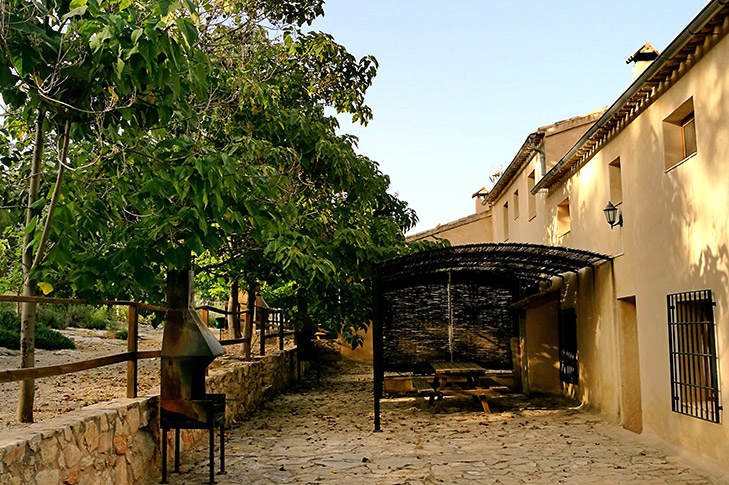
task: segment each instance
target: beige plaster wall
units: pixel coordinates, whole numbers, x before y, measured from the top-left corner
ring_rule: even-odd
[[[452,246],[470,244],[484,243],[492,241],[492,218],[490,212],[481,212],[483,213],[474,214],[437,227],[433,229],[412,235],[407,237],[407,241],[430,240],[440,240],[445,239],[449,241]]]
[[[364,338],[362,346],[358,346],[356,349],[352,349],[351,344],[345,343],[341,337],[338,339],[338,343],[340,350],[340,354],[345,358],[361,362],[371,363],[373,360],[373,334],[371,330],[371,325],[369,325],[366,331],[364,330],[360,330],[356,333]]]
[[[559,307],[559,301],[552,301],[537,307],[526,309],[525,326],[525,332],[522,336],[524,349],[523,354],[527,363],[526,377],[528,382],[528,387],[531,392],[537,392],[560,393],[562,385],[559,376],[559,362],[557,314]]]
[[[725,37],[690,70],[628,125],[569,180],[549,193],[546,210],[554,214],[556,205],[568,193],[572,206],[572,229],[568,237],[568,246],[593,250],[615,256],[615,298],[635,297],[636,326],[642,427],[678,445],[698,451],[705,456],[720,461],[729,451],[729,430],[725,424],[714,424],[671,411],[666,302],[666,294],[707,288],[713,290],[716,303],[715,316],[721,390],[729,389],[729,337],[727,315],[729,276],[729,190],[729,170],[725,167],[729,156],[729,132],[726,128],[729,110],[729,40]],[[698,152],[672,170],[665,170],[663,120],[690,97],[694,99]],[[601,211],[609,198],[608,164],[619,157],[621,162],[623,202],[620,206],[624,220],[623,228],[609,229]],[[613,332],[621,333],[623,324],[607,300],[612,291],[597,278],[595,284],[596,299],[600,300],[590,318],[609,327],[612,320]],[[601,392],[590,391],[590,398],[605,411],[615,406],[609,391],[614,384],[603,379]],[[613,357],[596,355],[596,361],[581,360],[588,374],[593,367],[606,365]],[[601,333],[595,333],[594,344],[597,353],[614,352],[618,345],[600,350]]]

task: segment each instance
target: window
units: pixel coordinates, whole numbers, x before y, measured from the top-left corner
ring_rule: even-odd
[[[508,202],[505,202],[503,206],[503,225],[504,239],[505,241],[509,239],[509,209]]]
[[[571,231],[571,225],[570,204],[569,197],[568,197],[558,204],[557,209],[557,227],[558,235],[561,236]]]
[[[515,220],[519,218],[519,192],[517,189],[513,194],[513,206],[514,218]]]
[[[535,170],[532,170],[528,176],[528,195],[527,193],[528,201],[528,216],[530,220],[536,217],[536,196],[531,193],[532,190],[536,184]]]
[[[608,171],[610,187],[610,201],[615,205],[619,205],[623,201],[622,188],[622,181],[620,160],[619,158],[608,164]]]
[[[683,158],[685,158],[696,153],[697,149],[696,144],[696,137],[694,113],[692,112],[681,121],[682,149]]]
[[[697,136],[696,131],[693,98],[689,98],[663,121],[665,160],[665,166],[666,170],[670,170],[693,155],[697,153]]]
[[[720,422],[720,412],[717,367],[717,359],[713,310],[714,305],[711,290],[702,290],[667,295],[667,299],[672,411],[716,423]]]
[[[571,384],[578,384],[577,341],[577,331],[576,310],[573,308],[559,310],[558,315],[559,366],[560,374],[560,381]]]

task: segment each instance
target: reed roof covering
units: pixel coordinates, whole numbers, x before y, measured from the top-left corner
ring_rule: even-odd
[[[389,260],[380,265],[380,283],[386,285],[395,284],[402,281],[450,272],[485,273],[497,277],[514,277],[522,283],[531,284],[548,279],[566,272],[573,272],[610,257],[597,253],[578,249],[524,243],[488,243],[447,247],[413,254]]]

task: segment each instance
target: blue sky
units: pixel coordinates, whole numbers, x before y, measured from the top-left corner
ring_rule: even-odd
[[[324,17],[314,22],[311,29],[329,32],[355,56],[375,55],[380,65],[376,78],[366,97],[375,117],[367,127],[351,124],[342,116],[342,131],[359,136],[359,152],[379,162],[382,170],[391,177],[391,189],[417,211],[420,222],[411,234],[473,213],[471,194],[483,186],[490,187],[489,174],[509,163],[527,135],[539,127],[611,104],[631,83],[631,71],[625,60],[647,41],[661,52],[706,4],[706,0],[529,1],[455,0],[327,0]]]

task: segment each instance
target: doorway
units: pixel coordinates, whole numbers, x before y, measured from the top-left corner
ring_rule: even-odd
[[[617,304],[617,315],[619,330],[621,405],[621,425],[625,428],[636,433],[642,433],[642,407],[638,336],[637,325],[637,311],[635,295],[630,297],[619,298]]]

